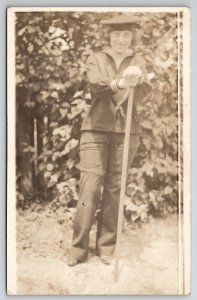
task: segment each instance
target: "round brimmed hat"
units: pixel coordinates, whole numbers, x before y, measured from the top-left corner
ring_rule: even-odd
[[[139,19],[138,18],[133,16],[133,17],[126,15],[121,15],[119,16],[118,16],[103,20],[101,20],[100,24],[103,25],[107,25],[111,28],[116,30],[120,30],[129,29],[129,30],[133,28],[138,28],[140,27],[139,23]]]

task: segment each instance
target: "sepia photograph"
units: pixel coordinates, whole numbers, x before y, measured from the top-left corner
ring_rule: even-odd
[[[187,295],[191,292],[190,213],[190,9],[185,7],[123,7],[69,7],[10,7],[7,12],[7,205],[7,294],[12,295]]]

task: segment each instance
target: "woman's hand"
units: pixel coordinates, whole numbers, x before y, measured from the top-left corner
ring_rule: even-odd
[[[135,86],[139,83],[139,80],[142,74],[142,72],[140,68],[136,66],[130,66],[124,70],[122,78],[118,80],[117,84],[118,86],[118,88],[123,89],[130,87]]]

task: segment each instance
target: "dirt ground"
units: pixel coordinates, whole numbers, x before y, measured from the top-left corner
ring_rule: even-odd
[[[177,216],[172,215],[165,219],[153,219],[148,223],[143,225],[139,228],[132,229],[126,226],[122,237],[121,257],[120,262],[119,278],[118,282],[114,282],[114,265],[107,266],[101,263],[98,257],[93,254],[95,231],[94,227],[91,233],[90,246],[90,254],[87,262],[79,264],[74,267],[67,267],[67,254],[70,246],[72,235],[72,229],[63,224],[57,222],[55,218],[47,216],[43,213],[26,212],[18,214],[17,219],[17,294],[24,295],[127,295],[125,294],[139,295],[178,294],[178,239]]]

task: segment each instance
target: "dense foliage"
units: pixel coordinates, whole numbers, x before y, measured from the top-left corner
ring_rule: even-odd
[[[79,12],[28,12],[16,14],[16,88],[20,91],[17,97],[17,123],[23,122],[19,127],[28,128],[22,136],[21,131],[17,132],[17,138],[20,145],[18,149],[18,176],[23,185],[28,184],[23,170],[29,168],[35,180],[33,189],[22,192],[21,185],[19,183],[18,206],[27,205],[28,195],[31,202],[35,199],[50,200],[50,206],[53,211],[63,207],[73,207],[78,197],[78,186],[79,172],[78,168],[80,127],[85,113],[90,105],[91,97],[85,73],[85,62],[92,50],[101,49],[103,45],[108,43],[106,30],[100,29],[99,20],[104,17],[111,16],[113,13]],[[127,192],[127,198],[125,204],[125,215],[133,222],[140,220],[146,221],[149,214],[164,215],[177,211],[177,88],[177,57],[176,14],[166,13],[138,13],[142,27],[136,31],[134,45],[135,51],[140,53],[147,61],[147,69],[153,90],[138,108],[142,127],[144,128],[144,134],[141,140],[141,144],[129,173]],[[26,119],[20,117],[20,113],[29,115]],[[21,168],[23,160],[27,162],[25,168]],[[27,138],[28,134],[32,138]]]

